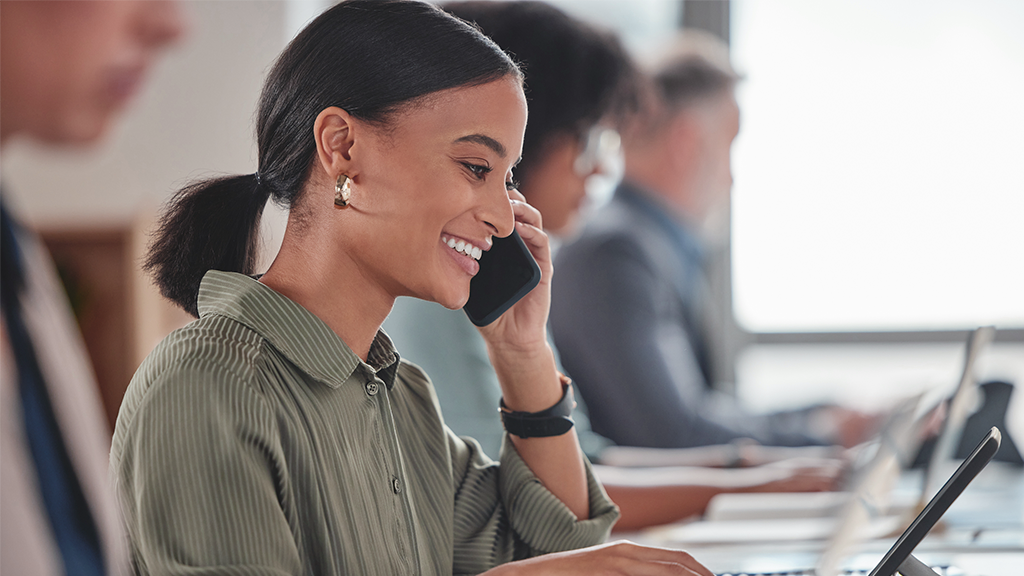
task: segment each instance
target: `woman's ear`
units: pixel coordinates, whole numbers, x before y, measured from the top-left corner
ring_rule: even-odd
[[[340,174],[345,174],[352,178],[352,162],[351,149],[354,143],[355,128],[351,114],[338,107],[327,107],[319,113],[314,123],[314,136],[316,143],[318,159],[323,169],[331,178],[335,178]]]

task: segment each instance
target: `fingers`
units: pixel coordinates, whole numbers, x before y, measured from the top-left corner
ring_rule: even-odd
[[[842,469],[839,465],[822,465],[818,466],[795,467],[788,470],[786,477],[768,482],[756,488],[755,491],[764,492],[803,492],[826,491],[834,490],[840,480]]]
[[[626,541],[622,541],[610,545],[617,548],[621,555],[631,560],[641,562],[630,574],[650,574],[654,575],[667,574],[679,574],[707,576],[714,576],[712,572],[701,564],[688,553],[680,550],[642,546]]]
[[[709,572],[706,574],[695,570],[678,563],[653,561],[640,563],[632,562],[625,563],[621,562],[614,562],[607,566],[607,571],[595,573],[600,575],[607,574],[614,576],[624,575],[629,576],[706,576],[712,574]]]
[[[578,550],[550,554],[527,560],[507,564],[494,570],[493,574],[535,574],[567,576],[578,574],[582,576],[714,576],[712,572],[698,562],[688,553],[678,550],[641,546],[625,540]]]
[[[659,576],[665,574],[688,576],[714,576],[712,572],[708,571],[702,571],[677,563],[669,563],[655,562],[649,565],[655,570],[651,574]],[[637,575],[642,572],[636,572]]]
[[[522,222],[516,222],[516,229],[526,244],[531,248],[540,248],[548,244],[548,238],[546,233],[538,227]]]
[[[801,472],[796,475],[790,487],[791,491],[802,492],[808,492],[829,491],[835,489],[837,482],[837,476],[817,471],[812,472]]]
[[[512,199],[511,202],[515,219],[519,222],[524,222],[541,229],[543,229],[541,213],[535,208],[529,204],[524,200]]]
[[[683,567],[688,571],[703,576],[715,576],[712,572],[701,564],[689,554],[680,550],[672,550],[656,548],[646,548],[655,552],[660,556],[654,561],[666,564],[670,566],[674,564]]]
[[[867,440],[873,435],[881,423],[883,416],[877,413],[867,413],[849,409],[836,409],[838,413],[837,421],[839,422],[839,441],[842,446],[849,448]]]
[[[550,261],[550,240],[547,234],[543,231],[540,213],[535,208],[524,202],[512,200],[513,211],[516,219],[516,229],[544,271],[545,262]],[[550,274],[544,274],[546,278]]]

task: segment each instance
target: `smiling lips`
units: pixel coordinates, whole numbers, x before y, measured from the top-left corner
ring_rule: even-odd
[[[442,236],[442,241],[455,251],[467,255],[475,260],[479,260],[483,252],[481,248],[475,246],[470,243],[463,240],[458,240],[446,236]]]

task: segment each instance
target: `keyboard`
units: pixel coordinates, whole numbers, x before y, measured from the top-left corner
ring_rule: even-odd
[[[717,576],[817,576],[817,571],[812,568],[808,569],[802,569],[778,571],[752,571],[730,572],[719,573]],[[957,576],[963,573],[959,570],[947,565],[941,565],[939,566],[929,566],[938,576]],[[838,573],[843,576],[867,576],[872,570],[872,568],[864,569],[850,569],[842,570]]]

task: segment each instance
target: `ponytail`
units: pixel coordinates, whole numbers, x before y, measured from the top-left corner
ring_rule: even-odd
[[[201,280],[208,270],[217,270],[253,274],[255,270],[259,222],[270,193],[269,186],[260,182],[256,174],[241,176],[232,176],[194,182],[175,194],[161,217],[143,267],[154,279],[162,294],[194,316],[198,317],[197,299]]]

